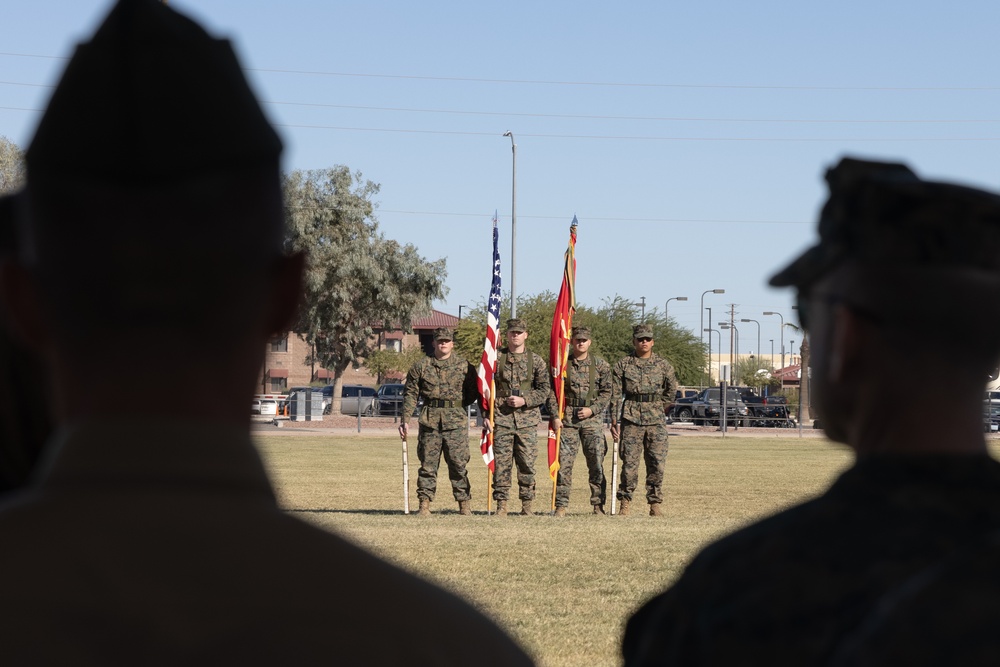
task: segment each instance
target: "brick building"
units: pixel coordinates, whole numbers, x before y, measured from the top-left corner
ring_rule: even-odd
[[[305,386],[313,384],[332,384],[333,372],[314,364],[312,348],[302,335],[295,332],[287,332],[272,339],[268,345],[264,363],[258,378],[259,393],[282,393],[292,387]],[[441,311],[433,310],[429,316],[416,320],[412,323],[413,333],[406,333],[401,330],[375,328],[373,336],[376,349],[392,349],[398,351],[418,345],[428,354],[433,354],[433,330],[439,327],[456,327],[459,319]],[[345,376],[345,383],[375,386],[378,379],[368,374],[363,365],[356,370],[350,368]],[[404,375],[399,374],[386,379],[401,381]]]

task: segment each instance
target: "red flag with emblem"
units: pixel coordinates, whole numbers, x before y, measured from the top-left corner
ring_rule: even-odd
[[[569,244],[565,254],[565,263],[562,283],[558,297],[554,314],[550,342],[550,369],[557,406],[557,414],[560,419],[564,418],[565,401],[564,384],[565,370],[570,349],[572,320],[575,309],[575,274],[576,270],[575,251],[578,221],[575,215],[570,228]],[[548,453],[549,473],[553,483],[553,505],[555,496],[555,484],[559,467],[559,449],[561,432],[556,432],[550,428],[548,435]]]

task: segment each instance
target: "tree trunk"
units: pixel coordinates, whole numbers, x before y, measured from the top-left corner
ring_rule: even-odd
[[[800,376],[801,392],[801,412],[803,416],[807,415],[809,419],[815,419],[810,398],[810,380],[809,376],[810,360],[810,347],[808,334],[804,334],[800,348],[801,366]]]

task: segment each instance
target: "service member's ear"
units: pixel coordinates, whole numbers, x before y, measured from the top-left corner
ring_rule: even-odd
[[[837,304],[833,309],[833,317],[829,355],[828,371],[830,380],[834,382],[847,382],[853,379],[860,368],[863,373],[866,362],[864,357],[867,323],[848,307],[842,304]]]
[[[50,340],[50,334],[43,311],[42,295],[33,275],[27,268],[14,260],[0,260],[0,307],[3,311],[2,317],[15,335],[25,346],[39,353],[46,348]]]

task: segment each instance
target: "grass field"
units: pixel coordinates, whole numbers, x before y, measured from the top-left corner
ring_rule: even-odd
[[[257,439],[276,486],[282,506],[299,517],[347,537],[384,558],[460,594],[497,621],[545,667],[619,665],[619,645],[624,622],[638,605],[676,579],[689,559],[707,542],[751,521],[822,491],[851,460],[847,451],[821,440],[792,437],[673,437],[671,441],[665,489],[667,516],[656,520],[647,516],[641,474],[634,517],[596,517],[589,514],[585,461],[579,455],[569,516],[561,520],[548,516],[498,518],[486,515],[486,468],[476,456],[470,464],[474,517],[460,517],[452,497],[443,460],[432,518],[402,515],[402,476],[399,438],[316,435],[259,435]],[[548,507],[552,484],[539,463],[537,506]],[[414,441],[410,458],[411,508],[415,509],[416,456]],[[413,623],[432,622],[414,609]],[[611,456],[605,462],[610,476]]]

